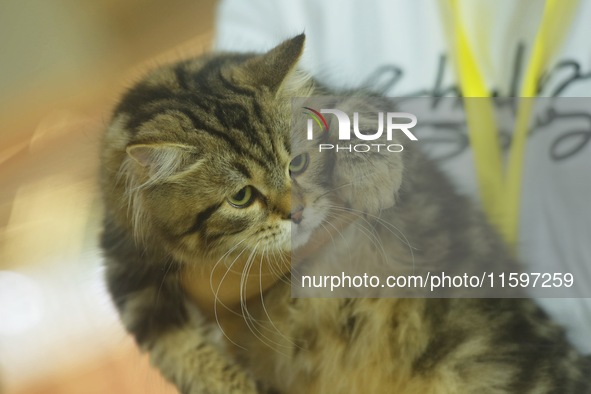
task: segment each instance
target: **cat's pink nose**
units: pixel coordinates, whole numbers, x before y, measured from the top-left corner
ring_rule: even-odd
[[[293,223],[298,224],[302,221],[303,217],[303,212],[304,208],[303,205],[298,205],[295,209],[291,211],[290,215],[290,219],[291,219]]]

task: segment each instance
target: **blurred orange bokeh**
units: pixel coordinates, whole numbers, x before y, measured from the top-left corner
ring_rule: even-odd
[[[4,0],[0,6],[0,54],[2,61],[0,72],[0,304],[0,394],[105,393],[166,393],[175,391],[149,364],[122,329],[102,281],[101,256],[97,244],[101,218],[100,195],[97,183],[99,144],[111,108],[120,93],[152,65],[197,54],[209,48],[214,24],[215,0],[100,0],[77,2],[72,0],[32,1]]]

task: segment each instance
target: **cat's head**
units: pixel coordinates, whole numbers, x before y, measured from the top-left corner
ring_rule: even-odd
[[[108,209],[124,225],[135,232],[138,241],[163,245],[176,256],[185,259],[205,253],[214,256],[222,254],[234,248],[238,251],[257,248],[261,251],[287,251],[291,248],[291,224],[312,230],[311,220],[302,217],[301,207],[306,206],[304,216],[314,217],[311,201],[300,200],[294,210],[291,195],[303,196],[300,187],[307,184],[307,197],[319,196],[325,191],[304,179],[323,163],[316,163],[306,152],[292,152],[290,140],[291,96],[309,96],[313,90],[312,82],[294,68],[303,50],[304,36],[300,35],[283,43],[264,54],[217,54],[205,56],[155,70],[127,92],[116,109],[105,140],[103,155],[103,185]]]
[[[304,46],[304,35],[299,35],[262,54],[212,54],[155,70],[126,93],[117,107],[106,137],[103,153],[103,187],[107,208],[119,223],[135,233],[137,240],[145,244],[162,246],[177,258],[187,262],[196,256],[220,257],[230,251],[256,250],[263,252],[289,251],[306,243],[314,230],[322,226],[334,201],[332,191],[338,188],[327,175],[334,164],[334,155],[319,154],[316,141],[302,141],[294,145],[290,133],[292,126],[292,97],[311,97],[315,92],[315,83],[295,68]],[[376,181],[364,170],[362,178],[381,186],[390,179]],[[379,201],[366,198],[367,187],[362,182],[357,184],[365,201]],[[341,195],[347,190],[340,188]]]

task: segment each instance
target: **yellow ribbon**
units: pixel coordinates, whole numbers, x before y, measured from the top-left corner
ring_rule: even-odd
[[[474,55],[469,46],[468,37],[462,22],[458,0],[449,0],[451,6],[455,55],[456,64],[461,89],[464,97],[479,97],[483,99],[465,100],[464,105],[469,138],[473,152],[480,196],[485,211],[489,220],[498,230],[508,245],[514,250],[518,240],[520,199],[525,148],[531,115],[534,102],[531,98],[537,96],[537,82],[549,60],[561,44],[569,20],[576,8],[577,0],[547,0],[520,92],[520,101],[505,174],[503,170],[503,159],[495,119],[494,103],[490,98],[490,93],[480,72]]]

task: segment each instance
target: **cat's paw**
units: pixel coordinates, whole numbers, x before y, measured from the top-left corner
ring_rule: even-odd
[[[181,394],[259,394],[260,392],[252,379],[241,371],[237,370],[235,371],[229,371],[224,380],[211,380],[207,382],[202,381],[198,382],[190,387],[182,388],[179,390]]]
[[[253,378],[239,365],[234,362],[217,346],[205,326],[197,324],[162,335],[149,351],[152,364],[159,368],[162,374],[177,387],[182,394],[258,394],[257,386]]]

